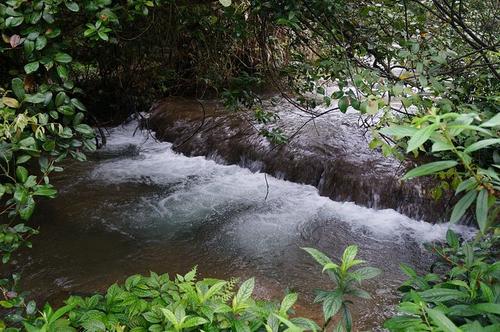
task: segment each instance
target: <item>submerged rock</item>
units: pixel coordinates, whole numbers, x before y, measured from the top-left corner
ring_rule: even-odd
[[[355,112],[345,114],[333,112],[311,120],[311,115],[298,113],[291,105],[281,102],[276,106],[268,106],[280,116],[277,125],[283,127],[292,139],[287,145],[273,145],[260,135],[258,125],[251,122],[251,115],[243,112],[230,112],[224,109],[222,105],[215,101],[200,101],[177,98],[168,98],[155,104],[147,125],[155,132],[158,139],[172,142],[175,150],[189,156],[207,156],[223,163],[238,164],[256,171],[262,171],[285,180],[312,185],[318,188],[320,194],[338,201],[352,201],[357,204],[377,209],[392,208],[412,218],[434,222],[445,221],[450,202],[432,200],[428,191],[433,187],[428,180],[422,179],[405,182],[399,180],[407,167],[398,161],[384,156],[378,151],[369,149],[365,130],[358,125],[358,116]]]

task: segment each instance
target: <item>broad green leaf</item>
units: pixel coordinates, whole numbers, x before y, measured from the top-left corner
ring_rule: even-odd
[[[19,108],[20,104],[19,104],[18,100],[14,99],[15,98],[6,97],[2,97],[1,102],[5,105],[11,108]]]
[[[482,189],[477,196],[476,207],[476,218],[481,231],[484,233],[486,229],[487,224],[488,204],[488,192],[486,189]]]
[[[477,195],[477,191],[476,190],[472,190],[465,194],[455,205],[452,212],[450,219],[450,223],[455,223],[464,215],[467,210],[475,200]]]
[[[196,326],[202,325],[208,322],[207,320],[201,317],[190,317],[192,318],[188,318],[182,325],[183,328],[190,328]]]
[[[424,128],[420,129],[415,133],[412,136],[408,142],[408,146],[406,151],[407,153],[417,149],[418,148],[428,140],[438,127],[438,124],[432,124]]]
[[[439,172],[440,171],[448,169],[457,165],[459,163],[454,160],[448,160],[444,161],[440,161],[428,163],[415,168],[406,173],[402,178],[404,180],[411,179],[411,178],[423,176]]]
[[[500,113],[497,113],[497,114],[487,121],[481,124],[480,127],[495,127],[500,126]]]
[[[447,142],[441,141],[436,141],[432,146],[431,150],[432,152],[436,152],[452,150],[454,147],[453,145]]]
[[[413,127],[401,126],[399,126],[395,125],[397,126],[386,127],[379,130],[379,132],[385,135],[401,137],[413,136],[413,135],[419,130]]]
[[[16,174],[17,180],[21,182],[22,183],[26,182],[26,181],[28,177],[28,172],[26,168],[22,166],[17,166],[16,170]]]
[[[57,191],[51,184],[47,185],[38,186],[34,192],[33,195],[51,197],[55,197],[56,193],[57,195]]]
[[[232,0],[219,0],[219,2],[223,5],[221,6],[227,7],[231,6],[232,2]]]
[[[476,142],[467,147],[464,151],[464,152],[469,153],[479,150],[492,145],[500,144],[500,138],[495,138],[497,139],[487,139]]]
[[[349,98],[346,96],[345,96],[341,98],[338,103],[339,110],[343,113],[345,113],[347,110],[349,106]]]
[[[24,71],[25,69],[26,74],[30,74],[36,72],[39,68],[39,63],[40,62],[37,61],[29,63],[24,66]]]
[[[242,283],[236,295],[233,300],[233,307],[237,306],[242,303],[249,299],[253,292],[255,282],[254,278],[251,278]]]
[[[280,307],[280,314],[285,315],[292,306],[294,305],[298,298],[298,295],[295,293],[289,293],[291,294],[287,294],[282,301]]]
[[[358,248],[356,245],[350,245],[344,250],[342,258],[342,262],[341,266],[342,270],[347,271],[351,266],[355,265],[353,263],[357,254]]]
[[[13,91],[17,98],[22,101],[24,99],[25,95],[24,83],[23,82],[20,78],[17,77],[12,80],[12,87]]]
[[[350,274],[352,277],[358,281],[366,280],[367,279],[371,279],[381,274],[382,271],[380,269],[373,267],[364,267],[355,271]]]
[[[37,50],[41,50],[46,46],[47,42],[47,38],[44,36],[40,36],[36,39],[35,44],[36,51]]]
[[[477,186],[477,180],[473,177],[461,182],[458,186],[456,190],[455,194],[457,194],[465,190],[467,191],[471,190]]]
[[[82,111],[86,111],[86,107],[77,99],[76,98],[72,98],[71,101],[72,105],[76,107],[78,109]]]
[[[72,57],[68,54],[67,53],[63,53],[59,52],[61,53],[57,53],[54,58],[55,61],[61,63],[70,63],[72,61]]]
[[[444,332],[460,332],[460,331],[456,325],[440,311],[436,309],[426,308],[425,309],[426,311],[433,322],[435,324]]]
[[[58,65],[56,68],[58,74],[60,78],[64,80],[68,79],[68,71],[66,67],[62,65]]]
[[[480,303],[472,305],[473,308],[480,311],[500,315],[500,304],[494,303]]]
[[[174,325],[176,325],[180,322],[178,322],[176,317],[173,312],[166,308],[160,308],[160,310],[168,321]]]
[[[452,300],[461,300],[465,299],[469,297],[468,293],[460,291],[455,289],[439,288],[433,288],[419,293],[422,298],[427,301],[438,302],[444,302]]]
[[[320,265],[324,266],[328,264],[334,264],[329,257],[328,257],[324,254],[318,250],[313,248],[304,247],[302,249],[309,253]]]
[[[78,12],[79,10],[79,5],[75,2],[65,2],[66,7],[71,11],[74,12]]]
[[[90,136],[94,134],[94,131],[89,125],[85,124],[80,124],[76,126],[75,125],[75,130],[85,135],[86,135]]]
[[[452,247],[453,248],[458,248],[460,242],[459,241],[458,235],[452,230],[450,229],[449,228],[446,234],[446,238],[448,245]]]
[[[342,297],[337,294],[337,293],[333,292],[330,296],[325,299],[322,306],[323,310],[324,319],[327,320],[338,313],[342,305]]]
[[[29,220],[31,217],[34,211],[35,207],[35,203],[34,199],[30,196],[31,197],[28,197],[26,201],[21,207],[19,211],[19,216],[24,220]]]

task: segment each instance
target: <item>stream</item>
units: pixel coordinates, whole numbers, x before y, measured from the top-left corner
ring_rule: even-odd
[[[433,224],[411,219],[390,209],[376,210],[359,206],[349,202],[337,202],[319,195],[315,187],[286,181],[235,165],[223,165],[202,157],[187,157],[172,150],[170,143],[158,142],[147,132],[136,130],[137,122],[132,121],[126,125],[111,129],[107,145],[91,156],[86,163],[69,162],[64,172],[55,177],[54,183],[61,191],[56,199],[43,201],[35,214],[34,222],[42,230],[33,240],[33,249],[23,253],[17,263],[23,277],[23,288],[30,290],[37,299],[58,304],[70,294],[89,294],[96,291],[103,291],[114,282],[122,282],[129,274],[154,272],[185,273],[197,264],[201,277],[238,277],[243,280],[251,276],[256,278],[256,296],[263,298],[282,298],[286,288],[299,292],[298,313],[320,320],[321,307],[313,303],[314,289],[329,287],[329,282],[319,266],[300,248],[306,246],[318,248],[337,260],[345,247],[351,244],[358,244],[360,258],[383,270],[383,275],[366,283],[365,287],[374,297],[369,300],[355,300],[353,307],[355,326],[360,330],[379,327],[392,311],[399,298],[397,288],[405,278],[399,270],[399,263],[406,263],[424,272],[432,261],[421,245],[425,242],[443,239],[448,228],[448,224]],[[472,230],[460,226],[459,231],[467,235]]]

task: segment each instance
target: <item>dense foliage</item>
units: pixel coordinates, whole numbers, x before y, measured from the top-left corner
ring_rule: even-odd
[[[500,304],[498,300],[500,293],[499,287],[500,275],[500,263],[497,259],[499,254],[499,235],[493,235],[480,242],[461,242],[456,234],[450,230],[447,234],[447,243],[440,245],[435,245],[431,248],[439,257],[434,266],[434,272],[420,277],[410,266],[402,265],[403,272],[408,276],[408,280],[400,287],[404,295],[398,309],[404,314],[393,317],[384,324],[392,331],[431,331],[439,329],[446,331],[497,331],[500,327]]]
[[[305,248],[322,266],[335,284],[332,290],[318,291],[316,302],[322,302],[325,321],[322,329],[314,321],[299,317],[291,317],[294,305],[298,298],[296,293],[288,293],[280,303],[276,302],[257,300],[252,297],[254,286],[254,279],[249,279],[242,283],[237,291],[234,290],[237,280],[226,281],[215,279],[204,279],[196,282],[196,267],[184,276],[178,275],[172,280],[167,274],[161,275],[153,273],[148,277],[137,275],[129,277],[122,286],[115,284],[108,289],[105,295],[98,294],[85,298],[73,296],[66,300],[66,305],[55,310],[47,304],[39,314],[35,314],[35,306],[29,303],[25,309],[26,317],[21,321],[28,332],[55,331],[132,331],[136,332],[157,331],[265,331],[269,332],[286,331],[317,331],[326,329],[334,316],[341,312],[341,322],[336,326],[336,331],[352,331],[352,320],[348,305],[354,297],[369,298],[369,294],[358,287],[362,281],[377,276],[380,270],[366,266],[353,271],[353,267],[364,262],[356,259],[357,246],[350,246],[345,251],[339,265],[333,263],[331,259],[315,249]],[[4,331],[19,331],[19,328],[8,328]]]
[[[228,110],[250,109],[264,126],[273,122],[277,116],[262,109],[255,87],[265,83],[280,92],[296,106],[312,118],[335,111],[358,111],[365,126],[372,129],[372,147],[419,165],[405,174],[404,179],[433,175],[437,183],[431,194],[437,199],[455,193],[450,222],[457,222],[465,217],[475,220],[480,231],[474,242],[461,244],[451,232],[448,238],[449,248],[433,249],[449,264],[438,273],[420,277],[406,267],[409,278],[401,308],[404,315],[390,320],[387,327],[397,330],[403,323],[416,330],[456,330],[456,325],[465,330],[498,324],[499,303],[497,251],[500,199],[500,140],[498,3],[494,0],[311,0],[176,1],[172,0],[8,0],[0,2],[0,27],[3,42],[0,46],[0,164],[1,170],[0,253],[4,264],[8,263],[13,252],[23,246],[30,246],[29,238],[38,232],[25,223],[35,211],[36,200],[41,197],[54,197],[57,193],[50,180],[51,173],[64,171],[59,163],[68,157],[85,161],[85,153],[95,150],[99,140],[90,124],[95,117],[99,98],[116,103],[125,116],[136,109],[136,103],[149,104],[155,96],[189,90],[199,97],[211,93],[224,98]],[[343,312],[340,327],[349,330],[351,323],[343,295],[366,295],[351,288],[355,276],[348,277],[346,267],[336,265],[315,252],[314,257],[323,265],[339,288],[317,299],[328,306],[324,312],[327,320],[339,311]],[[81,300],[73,298],[68,306],[53,312],[48,306],[43,317],[32,321],[33,328],[47,330],[71,310],[66,325],[82,328],[85,302],[91,310],[106,310],[107,297]],[[33,317],[37,307],[14,289],[19,276],[14,275],[9,279],[0,279],[1,307],[13,310],[17,308]],[[166,307],[177,321],[162,312],[162,323],[175,330],[187,322],[205,324],[210,317],[194,308],[165,302]],[[257,306],[253,309],[265,313],[251,323],[266,324],[269,315],[278,313],[282,326],[288,326],[287,309],[282,313],[278,307]],[[278,127],[261,133],[277,144],[286,143],[287,138]],[[202,280],[199,287],[202,294],[218,284]],[[162,277],[133,277],[140,283],[150,283]],[[178,287],[187,280],[178,278],[164,283]],[[112,286],[113,291],[133,292],[125,286]],[[158,297],[150,296],[149,310]],[[88,112],[84,102],[93,106]]]

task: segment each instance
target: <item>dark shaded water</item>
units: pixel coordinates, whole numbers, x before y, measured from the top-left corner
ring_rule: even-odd
[[[443,238],[448,225],[435,225],[410,219],[392,210],[373,210],[350,203],[335,202],[319,195],[314,187],[292,183],[268,176],[269,190],[267,200],[264,173],[254,173],[241,167],[221,165],[201,157],[186,157],[172,152],[170,143],[159,143],[139,132],[133,137],[136,123],[112,130],[107,147],[94,155],[88,163],[71,164],[56,182],[61,191],[59,198],[42,203],[34,221],[40,225],[41,232],[33,241],[34,249],[22,255],[18,261],[24,280],[23,288],[32,290],[37,298],[57,302],[72,293],[87,293],[104,290],[107,286],[132,274],[151,271],[175,273],[187,271],[197,264],[202,276],[256,278],[258,296],[265,298],[281,297],[286,288],[298,291],[300,300],[299,312],[318,318],[320,307],[312,304],[314,288],[327,287],[328,283],[320,269],[300,247],[309,246],[319,248],[334,258],[338,258],[348,244],[358,244],[361,258],[384,270],[384,275],[368,283],[366,287],[374,296],[372,300],[355,301],[354,313],[358,329],[379,326],[399,298],[396,289],[403,279],[397,264],[404,262],[424,271],[431,260],[422,250],[422,242]]]

